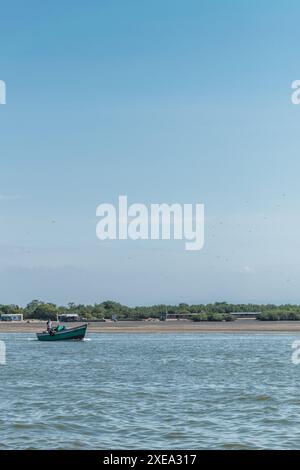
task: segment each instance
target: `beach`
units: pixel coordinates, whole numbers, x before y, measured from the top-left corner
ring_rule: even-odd
[[[147,321],[122,321],[114,322],[110,321],[102,322],[88,322],[88,333],[164,333],[252,333],[275,333],[300,333],[300,321],[260,321],[253,319],[238,319],[233,322],[194,322],[189,320]],[[46,321],[30,321],[30,323],[25,322],[0,322],[0,333],[36,333],[45,330],[46,325]],[[68,328],[80,325],[80,322],[72,323],[64,323]]]

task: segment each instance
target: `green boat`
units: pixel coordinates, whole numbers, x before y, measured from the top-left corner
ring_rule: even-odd
[[[71,328],[67,328],[63,326],[60,326],[51,330],[50,332],[46,331],[42,333],[37,333],[37,337],[39,341],[51,341],[74,340],[83,340],[86,333],[87,328],[88,324],[84,324],[79,326]]]

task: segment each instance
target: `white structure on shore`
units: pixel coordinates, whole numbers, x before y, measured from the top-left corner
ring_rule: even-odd
[[[80,318],[78,314],[60,314],[62,315],[58,315],[58,321],[63,322],[75,322],[80,320]]]
[[[3,321],[23,321],[23,314],[1,314],[0,316],[0,320]]]

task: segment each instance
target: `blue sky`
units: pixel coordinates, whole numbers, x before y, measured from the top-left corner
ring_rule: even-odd
[[[300,106],[291,105],[291,82],[300,78],[300,62],[297,52],[300,36],[299,24],[300,4],[295,1],[239,1],[117,0],[41,2],[30,0],[13,1],[1,6],[0,53],[0,78],[7,83],[7,105],[0,108],[0,303],[28,303],[33,297],[64,304],[70,301],[92,303],[111,298],[131,305],[157,303],[228,301],[237,302],[300,302],[299,142]],[[129,202],[154,203],[204,203],[206,211],[205,246],[201,252],[185,252],[181,241],[100,242],[95,235],[97,205],[102,202],[116,203],[119,194],[128,194]]]

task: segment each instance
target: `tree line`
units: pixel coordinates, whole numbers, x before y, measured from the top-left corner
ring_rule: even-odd
[[[300,320],[300,305],[287,304],[283,305],[265,304],[235,304],[224,302],[218,302],[206,304],[193,304],[181,303],[177,305],[168,305],[162,304],[150,306],[142,306],[130,307],[114,301],[109,300],[91,305],[70,303],[66,306],[59,306],[53,303],[45,302],[38,300],[33,300],[25,307],[21,307],[17,305],[0,305],[0,314],[11,314],[22,313],[25,319],[39,319],[43,320],[48,319],[56,320],[57,315],[69,313],[78,314],[81,319],[91,320],[100,320],[111,319],[114,314],[120,320],[142,320],[150,318],[154,318],[165,319],[166,312],[175,315],[179,317],[191,313],[195,314],[195,321],[203,321],[217,319],[230,320],[230,313],[237,312],[260,312],[258,320]]]

